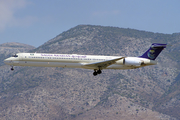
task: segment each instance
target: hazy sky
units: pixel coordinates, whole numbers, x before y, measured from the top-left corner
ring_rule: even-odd
[[[28,44],[37,47],[41,45],[45,42],[53,38],[64,31],[65,31],[80,24],[86,24],[108,26],[113,26],[123,28],[131,28],[135,29],[148,31],[162,33],[166,33],[170,34],[180,32],[180,0],[0,0],[0,44],[10,42],[16,42]]]

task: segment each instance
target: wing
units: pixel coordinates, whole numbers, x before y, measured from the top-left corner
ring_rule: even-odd
[[[84,64],[84,67],[88,67],[95,68],[100,69],[98,68],[102,69],[106,68],[111,65],[115,63],[116,63],[116,61],[120,60],[125,58],[126,57],[122,57],[114,59],[113,59],[100,62],[90,63],[88,64]]]

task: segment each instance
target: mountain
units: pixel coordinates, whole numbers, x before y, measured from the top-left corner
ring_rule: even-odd
[[[92,75],[93,71],[84,69],[62,68],[27,67],[15,67],[15,69],[12,73],[9,66],[1,64],[0,69],[1,73],[0,84],[0,118],[5,119],[63,119],[71,119],[75,120],[86,119],[112,119],[116,120],[135,119],[152,119],[173,120],[180,119],[180,115],[178,111],[180,111],[180,51],[180,33],[168,34],[155,33],[143,31],[113,27],[109,27],[88,25],[79,25],[58,35],[37,48],[31,48],[26,51],[33,52],[72,54],[108,55],[133,56],[141,56],[150,46],[153,42],[162,43],[166,43],[169,45],[160,55],[157,59],[158,65],[146,67],[138,69],[128,70],[103,70],[101,75],[95,77]],[[0,53],[4,53],[1,48]],[[21,48],[16,49],[20,50]]]

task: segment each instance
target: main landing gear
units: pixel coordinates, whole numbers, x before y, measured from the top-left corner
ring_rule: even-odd
[[[99,68],[99,70],[94,69],[93,75],[95,76],[102,73],[102,72]]]

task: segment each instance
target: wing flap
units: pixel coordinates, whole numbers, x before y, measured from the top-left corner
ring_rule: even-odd
[[[116,61],[120,60],[125,58],[126,57],[121,57],[119,58],[113,59],[99,62],[92,63],[84,64],[85,67],[90,67],[97,68],[100,69],[98,68],[102,69],[106,68],[111,65],[115,63],[116,63]]]

